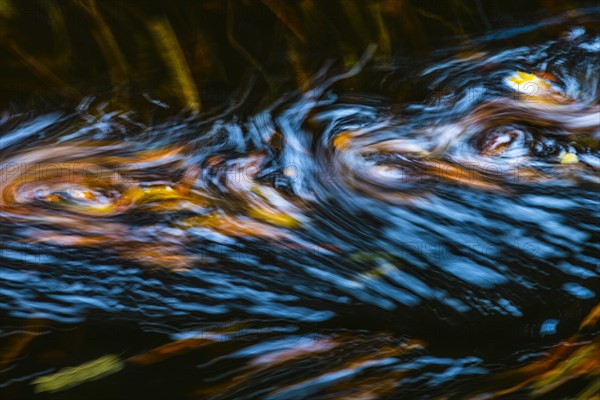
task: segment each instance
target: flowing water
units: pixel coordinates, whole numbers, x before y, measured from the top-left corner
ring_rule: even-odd
[[[401,77],[369,70],[371,48],[354,68],[342,74],[321,70],[310,89],[291,93],[254,115],[182,116],[150,125],[142,124],[133,112],[108,112],[85,103],[77,110],[1,115],[0,124],[2,139],[0,307],[3,316],[0,393],[3,399],[40,398],[355,399],[404,398],[592,398],[600,392],[598,328],[598,216],[600,37],[590,21],[597,21],[597,9],[576,14],[583,22],[565,17],[472,39],[470,45],[439,50],[421,67]],[[381,93],[356,93],[343,87],[343,81],[369,73]],[[411,92],[410,101],[394,101],[384,94],[402,87]],[[540,29],[552,23],[562,32],[550,37]]]

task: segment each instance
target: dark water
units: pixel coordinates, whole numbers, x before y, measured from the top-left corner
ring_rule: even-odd
[[[2,142],[2,250],[0,306],[3,315],[0,392],[3,399],[44,398],[350,399],[401,398],[592,398],[599,393],[598,300],[600,270],[598,266],[599,71],[600,37],[594,27],[599,11],[591,9],[474,39],[469,48],[452,46],[435,52],[425,66],[403,76],[378,73],[367,49],[363,60],[343,75],[321,71],[308,91],[288,93],[262,112],[245,117],[232,110],[216,116],[183,116],[147,126],[132,112],[108,112],[84,102],[77,110],[1,115]],[[378,93],[355,93],[340,84],[358,74],[370,74]],[[402,87],[411,101],[395,102],[389,94]],[[64,369],[96,360],[97,365],[75,372]],[[539,33],[550,24],[558,34]]]

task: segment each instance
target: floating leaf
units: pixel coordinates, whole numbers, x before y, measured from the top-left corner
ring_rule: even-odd
[[[291,216],[277,210],[273,209],[269,207],[257,207],[253,208],[249,211],[249,216],[252,218],[275,225],[288,228],[296,228],[301,224],[296,219]]]
[[[343,151],[347,150],[350,146],[351,139],[354,137],[353,133],[348,131],[346,131],[339,134],[334,138],[333,143],[334,147],[339,150]]]
[[[579,160],[576,154],[567,152],[560,157],[560,163],[565,165],[574,164],[578,163]]]
[[[528,83],[534,82],[535,83],[539,83],[548,86],[548,84],[545,80],[541,79],[533,73],[527,73],[520,71],[518,71],[507,79],[510,81],[518,85],[522,85]]]
[[[518,71],[506,79],[507,83],[522,96],[522,100],[528,100],[536,103],[551,104],[564,103],[567,99],[557,88],[552,86],[551,81],[544,78],[551,75],[527,73],[520,71]]]

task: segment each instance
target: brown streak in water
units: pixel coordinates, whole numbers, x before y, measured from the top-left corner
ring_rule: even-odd
[[[5,365],[15,360],[38,335],[45,326],[45,321],[37,318],[32,318],[25,321],[23,326],[18,334],[14,335],[7,343],[0,353],[0,365]]]
[[[497,374],[492,384],[485,390],[477,393],[468,398],[474,400],[483,398],[490,399],[499,398],[526,388],[530,389],[533,398],[549,393],[567,382],[580,376],[586,376],[600,379],[600,341],[597,336],[590,341],[581,336],[586,331],[597,327],[600,316],[600,306],[595,306],[580,325],[580,332],[550,349],[546,355],[535,360],[524,366]],[[585,400],[579,396],[578,399]]]
[[[130,357],[127,361],[138,366],[146,366],[158,363],[170,358],[188,353],[204,346],[214,343],[213,340],[202,338],[188,338],[166,344],[162,346],[154,348],[144,353]]]

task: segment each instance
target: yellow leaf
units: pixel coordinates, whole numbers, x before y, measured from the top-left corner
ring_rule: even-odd
[[[508,81],[514,83],[518,85],[533,84],[540,85],[538,86],[543,89],[547,89],[551,86],[547,80],[541,78],[535,74],[531,73],[527,73],[520,71],[515,72],[517,73],[508,77]],[[536,95],[533,92],[532,95]]]
[[[577,155],[573,153],[564,153],[560,158],[560,163],[563,164],[575,164],[579,162]]]
[[[535,79],[535,75],[534,74],[530,74],[520,71],[517,72],[517,73],[520,78],[524,80],[531,80]]]
[[[597,305],[588,315],[585,319],[581,324],[579,329],[581,330],[585,329],[592,328],[597,324],[600,319],[600,305]]]
[[[10,0],[0,0],[0,16],[4,17],[8,19],[15,17],[18,14],[16,9]]]
[[[64,390],[80,384],[86,381],[94,380],[117,372],[124,368],[124,363],[115,355],[107,355],[75,367],[70,367],[64,368],[53,374],[40,377],[32,381],[36,393],[47,392],[54,392]]]
[[[167,19],[157,19],[149,22],[148,25],[157,45],[159,52],[173,79],[173,85],[177,88],[176,92],[180,97],[184,106],[194,112],[199,112],[202,108],[198,91],[189,66],[186,59],[184,52],[170,23]]]
[[[294,228],[300,225],[299,221],[288,215],[284,213],[271,209],[267,207],[257,207],[250,210],[249,215],[251,218],[259,220],[275,225],[288,228]]]
[[[333,141],[333,144],[335,148],[341,151],[347,150],[350,146],[350,142],[353,136],[352,133],[353,132],[345,131],[335,137]]]

